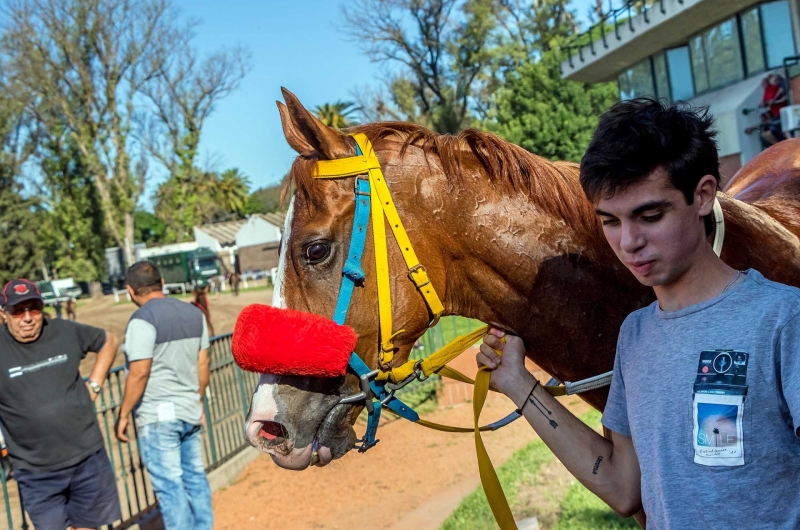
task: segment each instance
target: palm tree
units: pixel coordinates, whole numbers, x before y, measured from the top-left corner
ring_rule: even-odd
[[[325,125],[341,129],[357,125],[357,122],[351,119],[350,116],[355,113],[361,111],[360,107],[356,107],[353,102],[339,100],[334,103],[326,103],[315,108],[314,111],[318,117]]]
[[[239,168],[233,168],[225,171],[217,178],[211,191],[214,202],[222,209],[241,215],[243,211],[249,195],[249,180],[247,176],[240,172]]]

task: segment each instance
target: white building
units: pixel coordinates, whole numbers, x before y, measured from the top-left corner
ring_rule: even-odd
[[[280,241],[283,222],[283,214],[269,213],[271,214],[261,214],[251,215],[238,230],[235,235],[235,242],[237,247],[243,247],[278,242]]]
[[[784,65],[797,64],[797,44],[800,40],[800,0],[647,0],[641,13],[627,7],[614,11],[603,25],[597,25],[578,41],[590,44],[569,49],[561,66],[564,78],[587,83],[617,80],[621,100],[644,96],[664,98],[670,101],[685,101],[693,105],[708,106],[715,120],[722,176],[727,179],[762,149],[759,133],[744,134],[746,128],[759,123],[759,112],[747,112],[756,107],[762,99],[761,81],[769,71],[787,72],[793,93],[800,89],[795,67],[784,70]]]
[[[284,217],[284,213],[252,214],[248,219],[207,224],[193,228],[196,246],[209,248],[221,258],[226,267],[233,268],[237,261],[236,257],[240,248],[251,247],[258,245],[276,246],[280,240]]]

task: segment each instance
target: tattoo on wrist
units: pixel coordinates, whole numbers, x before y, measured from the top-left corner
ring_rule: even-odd
[[[532,389],[530,396],[529,394],[528,400],[548,421],[550,425],[555,430],[558,426],[557,422],[552,419],[552,411],[546,407],[544,403],[536,396],[534,394]]]
[[[592,473],[596,475],[598,471],[601,461],[602,463],[603,457],[604,456],[598,456],[598,457],[593,467],[593,469]]]

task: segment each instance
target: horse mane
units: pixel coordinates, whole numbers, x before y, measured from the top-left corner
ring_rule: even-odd
[[[463,185],[464,168],[476,160],[491,183],[511,193],[521,193],[549,214],[558,217],[574,228],[585,228],[595,233],[598,226],[592,205],[585,197],[578,179],[579,164],[561,161],[553,162],[532,153],[503,139],[497,135],[472,128],[465,129],[456,135],[435,133],[420,125],[403,122],[378,122],[349,128],[345,132],[360,132],[366,135],[377,148],[381,140],[395,140],[403,143],[400,153],[402,158],[410,147],[420,148],[426,155],[436,155],[446,176],[454,186]],[[282,197],[286,196],[292,186],[306,197],[313,197],[316,188],[312,174],[317,157],[297,157],[284,182]]]

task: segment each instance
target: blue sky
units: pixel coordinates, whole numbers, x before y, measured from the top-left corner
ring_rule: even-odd
[[[237,91],[219,103],[205,126],[201,143],[202,165],[210,161],[215,170],[237,167],[249,176],[253,189],[277,183],[288,169],[295,155],[283,137],[275,101],[281,98],[280,87],[284,86],[296,94],[308,109],[326,102],[350,98],[351,89],[379,82],[382,66],[370,62],[356,43],[349,41],[341,30],[340,2],[335,0],[226,0],[175,0],[184,13],[202,21],[196,32],[196,43],[201,51],[212,51],[221,47],[241,45],[248,47],[252,56],[252,69]],[[578,0],[573,2],[583,20],[591,0]],[[157,182],[151,181],[149,188],[154,189]]]

